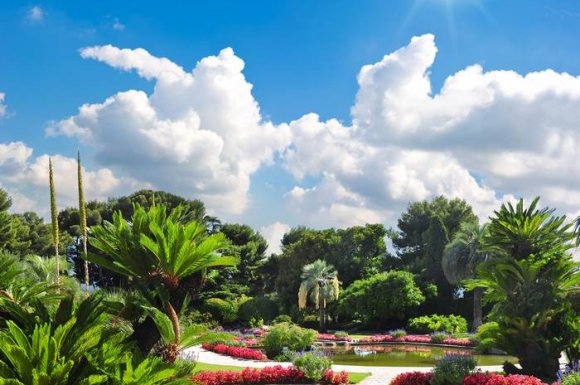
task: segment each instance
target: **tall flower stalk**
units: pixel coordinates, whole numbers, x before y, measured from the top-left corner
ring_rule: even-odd
[[[55,248],[56,268],[56,281],[58,285],[60,278],[60,271],[59,248],[59,235],[58,220],[55,189],[52,162],[51,158],[49,158],[49,179],[50,199],[52,234]]]
[[[87,292],[89,289],[90,281],[88,260],[86,259],[87,253],[87,221],[86,206],[84,196],[81,161],[80,154],[80,150],[77,154],[77,173],[78,185],[79,207],[79,212],[80,224],[82,240],[83,251],[84,269],[84,278],[86,290]]]

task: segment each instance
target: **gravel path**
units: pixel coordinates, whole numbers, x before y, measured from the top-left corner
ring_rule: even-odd
[[[371,375],[358,384],[361,385],[388,385],[391,380],[397,375],[404,372],[415,371],[430,371],[432,367],[378,367],[362,366],[340,365],[332,365],[333,371],[344,371],[360,373],[371,373]],[[183,353],[186,355],[193,355],[198,362],[210,364],[224,365],[245,367],[260,368],[275,365],[289,366],[292,363],[283,362],[283,363],[263,361],[244,360],[218,354],[202,349],[199,345],[188,349]],[[482,366],[480,369],[494,371],[502,370],[502,366]]]

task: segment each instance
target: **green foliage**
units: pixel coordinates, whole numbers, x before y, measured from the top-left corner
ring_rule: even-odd
[[[218,298],[210,298],[204,301],[203,309],[212,315],[214,319],[218,320],[221,323],[225,323],[227,324],[232,323],[238,319],[238,312],[239,304],[235,301],[229,301]]]
[[[408,334],[407,333],[404,329],[395,329],[397,330],[390,331],[389,334],[390,335],[395,338],[399,338],[404,337]]]
[[[452,310],[454,287],[448,283],[443,270],[442,263],[445,247],[464,223],[477,223],[478,219],[466,201],[459,199],[450,200],[442,196],[439,196],[430,201],[423,201],[411,203],[397,222],[397,231],[392,233],[391,237],[398,256],[404,268],[421,275],[421,281],[437,284],[437,297],[428,302],[428,307],[434,311],[448,311]]]
[[[278,316],[279,311],[277,302],[268,296],[256,296],[258,297],[251,298],[239,305],[238,313],[239,319],[244,322],[248,322],[252,319],[260,319],[267,323],[268,323]]]
[[[539,199],[535,199],[526,209],[522,199],[514,208],[511,204],[503,205],[489,224],[489,235],[485,240],[486,247],[498,256],[479,266],[476,279],[468,282],[467,287],[471,289],[480,288],[485,289],[484,301],[493,305],[488,319],[497,323],[496,334],[492,336],[497,347],[518,358],[522,369],[518,369],[512,365],[505,365],[506,371],[532,374],[542,378],[551,378],[558,369],[558,359],[562,351],[580,352],[580,318],[571,301],[572,296],[579,291],[580,283],[579,265],[571,261],[568,251],[573,247],[572,240],[574,236],[564,217],[553,216],[553,210],[536,208]]]
[[[344,287],[348,286],[354,281],[382,271],[386,260],[386,247],[384,239],[386,231],[382,225],[367,225],[341,229],[314,230],[301,227],[295,228],[285,235],[282,241],[282,254],[269,258],[262,268],[265,275],[265,281],[275,282],[275,289],[278,295],[283,310],[289,313],[296,303],[296,294],[300,288],[302,270],[304,266],[312,263],[317,259],[322,259],[327,263],[334,266]]]
[[[423,334],[439,331],[447,332],[451,334],[467,332],[467,321],[463,317],[455,315],[443,315],[433,314],[409,319],[408,323],[408,327],[412,332]]]
[[[564,376],[563,377],[561,381],[561,385],[580,385],[580,372],[576,371],[577,372],[571,372],[571,373]]]
[[[442,342],[450,337],[450,335],[444,332],[436,332],[430,335],[432,343],[444,343]]]
[[[366,279],[356,281],[342,292],[339,302],[339,312],[348,319],[359,318],[366,323],[381,322],[391,319],[403,320],[418,306],[425,301],[425,297],[417,286],[413,274],[405,271],[389,271],[391,272],[378,274]]]
[[[284,314],[280,314],[282,315],[277,316],[273,321],[274,324],[281,323],[292,323],[292,317],[289,317],[291,316]]]
[[[497,347],[497,342],[498,338],[501,334],[500,325],[496,322],[488,322],[481,325],[477,330],[475,335],[475,339],[477,343],[476,348],[480,353],[490,353],[493,348]]]
[[[474,357],[470,355],[450,354],[437,361],[434,370],[433,369],[432,385],[460,385],[463,383],[463,379],[473,371],[476,367],[476,361]]]
[[[343,331],[336,331],[334,334],[335,337],[340,338],[348,337],[348,333]]]
[[[339,292],[339,283],[337,273],[332,266],[321,260],[316,261],[303,267],[303,271],[301,277],[302,281],[298,293],[298,303],[299,309],[305,309],[307,304],[309,294],[312,303],[319,312],[319,331],[326,331],[326,313],[327,303],[338,300]]]
[[[324,352],[318,351],[313,351],[311,352],[297,353],[292,362],[294,366],[303,372],[305,377],[310,380],[315,382],[321,380],[324,372],[331,369],[332,361]]]
[[[289,351],[301,351],[307,349],[315,342],[317,334],[315,330],[302,328],[296,325],[287,323],[280,323],[271,327],[271,328],[263,339],[264,351],[268,357],[273,358],[281,354],[286,347]]]

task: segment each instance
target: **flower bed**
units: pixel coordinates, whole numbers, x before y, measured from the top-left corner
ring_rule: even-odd
[[[234,346],[230,346],[223,344],[202,344],[202,348],[216,353],[233,357],[237,358],[255,360],[266,360],[267,358],[263,352],[259,350],[244,347]]]
[[[431,336],[421,335],[410,335],[399,337],[394,337],[390,335],[375,335],[370,337],[360,339],[359,342],[366,343],[396,342],[423,343],[433,343]],[[459,339],[447,338],[440,343],[448,345],[467,347],[473,346],[473,342],[468,339]]]
[[[463,381],[463,385],[547,385],[539,379],[533,376],[521,375],[511,375],[505,376],[493,373],[489,373],[477,373],[466,376]]]
[[[333,334],[319,333],[317,337],[317,340],[328,341],[340,341],[349,342],[353,339],[349,336],[337,336]]]
[[[198,373],[191,378],[192,382],[202,385],[254,385],[277,384],[305,384],[310,382],[305,377],[303,372],[292,366],[288,367],[278,366],[267,367],[262,369],[250,368],[244,368],[241,372],[229,371],[216,371],[218,372],[203,371]],[[326,371],[323,376],[320,382],[327,385],[347,385],[349,381],[347,372],[335,373],[331,371]]]
[[[537,378],[533,376],[519,375],[510,375],[506,376],[498,374],[486,372],[478,372],[467,376],[463,380],[463,385],[547,385]],[[391,382],[390,385],[430,385],[433,376],[431,372],[408,372],[397,375]]]

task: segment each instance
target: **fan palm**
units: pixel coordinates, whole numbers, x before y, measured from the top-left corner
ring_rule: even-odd
[[[302,281],[298,295],[298,300],[299,308],[303,309],[307,306],[308,295],[310,294],[311,299],[315,306],[319,310],[320,324],[319,328],[322,333],[326,330],[326,307],[328,302],[338,299],[339,291],[339,283],[337,273],[333,266],[329,265],[324,260],[318,260],[310,264],[304,266],[301,277]]]
[[[442,266],[444,274],[449,283],[453,285],[461,284],[466,279],[475,278],[476,270],[478,265],[487,260],[489,254],[482,250],[482,241],[487,232],[487,225],[481,225],[469,222],[461,225],[453,240],[446,247],[442,260]],[[475,288],[473,302],[473,330],[476,330],[482,323],[482,300],[483,290],[480,288]]]

